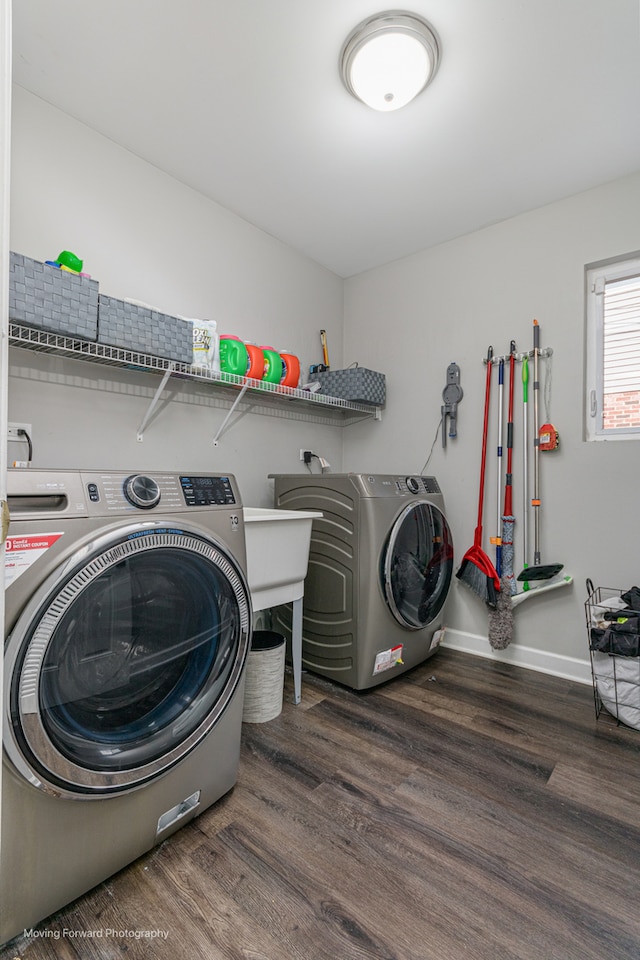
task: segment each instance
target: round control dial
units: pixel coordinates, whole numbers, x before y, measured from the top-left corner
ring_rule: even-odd
[[[134,506],[140,509],[150,509],[156,506],[160,501],[160,490],[156,481],[149,477],[144,475],[132,475],[125,480],[123,490],[126,499]]]
[[[407,477],[406,482],[407,488],[411,493],[416,494],[420,491],[420,485],[418,480],[414,477]]]

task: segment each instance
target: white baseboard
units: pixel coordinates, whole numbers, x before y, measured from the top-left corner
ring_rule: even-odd
[[[503,650],[492,650],[487,637],[447,628],[441,646],[486,658],[508,663],[584,684],[592,684],[591,666],[589,661],[556,654],[513,643]]]

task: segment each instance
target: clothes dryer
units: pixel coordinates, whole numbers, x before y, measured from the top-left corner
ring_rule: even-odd
[[[251,608],[245,572],[246,559],[242,507],[234,476],[220,475],[44,470],[8,471],[8,492],[11,522],[6,548],[6,620],[2,802],[2,863],[0,871],[0,941],[5,942],[29,928],[125,866],[214,803],[236,783],[239,762],[245,663],[251,635]]]
[[[323,517],[313,521],[307,578],[305,582],[303,613],[303,667],[359,691],[380,684],[428,659],[436,650],[440,639],[438,617],[447,598],[453,572],[453,543],[440,487],[435,477],[352,474],[275,475],[275,505],[282,508],[321,511]]]

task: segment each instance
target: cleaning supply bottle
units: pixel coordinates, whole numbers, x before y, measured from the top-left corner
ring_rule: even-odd
[[[300,379],[300,361],[296,356],[288,352],[281,352],[280,354],[282,365],[281,385],[288,386],[294,388],[298,387]]]
[[[273,347],[263,346],[264,359],[265,365],[262,379],[267,382],[279,384],[282,378],[282,361],[278,352]]]
[[[262,380],[264,375],[265,361],[263,349],[252,342],[245,341],[245,344],[248,356],[248,363],[246,376],[257,380]]]
[[[224,335],[220,337],[220,369],[224,373],[240,376],[245,376],[247,372],[248,362],[248,355],[246,345],[237,337],[230,335]]]

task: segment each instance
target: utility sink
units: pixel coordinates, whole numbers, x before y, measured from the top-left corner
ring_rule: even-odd
[[[322,512],[247,507],[243,508],[247,558],[247,575],[253,610],[257,611],[292,602],[292,629],[291,636],[294,685],[294,703],[300,703],[301,697],[302,653],[302,612],[305,577],[307,573],[311,533],[313,519],[323,517]]]
[[[297,600],[303,596],[305,579],[307,572],[312,523],[314,518],[321,518],[323,513],[312,511],[296,511],[272,508],[244,507],[245,532],[247,556],[247,574],[254,612],[260,610]]]

